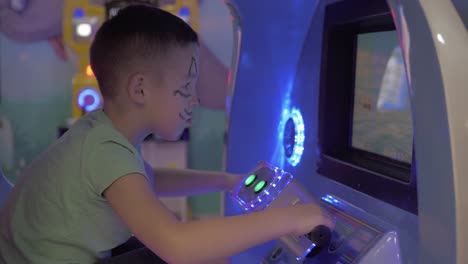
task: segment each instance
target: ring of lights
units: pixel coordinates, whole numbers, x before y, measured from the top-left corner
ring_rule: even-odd
[[[99,93],[93,89],[89,88],[86,88],[79,93],[77,100],[77,102],[80,108],[85,110],[86,112],[90,112],[95,110],[98,109],[101,104],[101,99]],[[87,104],[86,99],[89,96],[93,98],[93,102],[91,104]]]
[[[305,133],[305,127],[303,119],[301,112],[298,109],[294,108],[287,112],[283,116],[283,146],[285,155],[288,161],[292,166],[296,166],[301,160],[304,149]]]

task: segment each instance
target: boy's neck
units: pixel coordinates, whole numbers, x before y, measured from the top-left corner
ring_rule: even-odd
[[[131,116],[130,112],[120,111],[118,107],[114,107],[112,103],[110,103],[105,105],[103,111],[111,121],[116,129],[118,131],[135,147],[137,148],[149,134],[143,131],[142,127],[137,123],[137,119]]]

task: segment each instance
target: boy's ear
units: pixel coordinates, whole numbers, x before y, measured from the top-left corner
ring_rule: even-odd
[[[147,81],[145,75],[144,75],[140,73],[136,73],[136,74],[130,76],[127,89],[128,94],[130,99],[135,103],[139,104],[143,104],[144,102],[146,90],[145,89],[145,84]]]

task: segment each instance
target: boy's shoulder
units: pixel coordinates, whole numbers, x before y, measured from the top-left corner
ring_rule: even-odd
[[[134,154],[138,152],[130,143],[114,126],[112,122],[102,110],[99,110],[88,113],[77,121],[71,129],[70,138],[79,137],[83,137],[83,144],[89,147],[97,147],[102,144],[106,144],[106,143],[119,145],[127,149]]]

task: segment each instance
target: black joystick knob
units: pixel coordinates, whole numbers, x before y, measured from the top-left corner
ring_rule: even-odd
[[[332,233],[329,227],[323,225],[319,225],[306,235],[306,237],[312,241],[315,245],[315,246],[312,250],[307,256],[309,258],[313,257],[320,253],[322,249],[327,247],[330,242]]]

